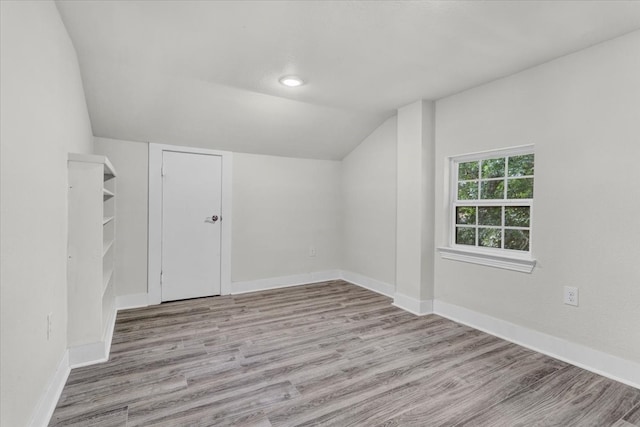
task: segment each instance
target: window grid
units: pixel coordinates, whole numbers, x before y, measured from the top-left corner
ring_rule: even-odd
[[[486,250],[494,250],[527,254],[531,254],[531,229],[533,213],[533,198],[509,198],[510,185],[514,185],[515,180],[531,179],[526,184],[531,186],[531,195],[533,195],[533,182],[534,174],[511,175],[510,164],[510,158],[520,156],[533,155],[532,151],[527,152],[516,152],[475,159],[455,160],[453,171],[455,175],[452,180],[455,185],[455,195],[452,201],[452,225],[451,242],[452,246]],[[522,207],[528,209],[528,226],[516,225],[507,225],[507,208]],[[500,218],[500,225],[480,223],[480,209],[488,207],[501,207]],[[502,199],[483,199],[483,182],[503,182]],[[458,223],[458,211],[459,207],[475,207],[474,224],[468,224]],[[460,179],[460,165],[464,163],[477,163],[477,178],[471,179]],[[501,160],[505,161],[500,176],[493,177],[490,172],[486,178],[483,171],[485,162],[493,161],[500,164]],[[474,229],[474,245],[458,243],[458,231],[465,229]],[[506,248],[507,240],[512,231],[520,231],[519,237],[525,240],[526,246]],[[475,184],[475,192],[469,192],[476,197],[465,199],[460,197],[460,184],[471,183]],[[489,243],[494,244],[494,238],[499,239],[499,246],[482,246],[481,233],[489,237]],[[484,230],[499,230],[498,236],[491,236]],[[512,189],[512,194],[516,191]]]
[[[475,243],[473,246],[481,248],[488,248],[501,249],[509,251],[514,249],[505,248],[505,238],[507,230],[517,230],[529,232],[529,240],[531,240],[530,233],[531,227],[518,226],[512,225],[506,225],[506,208],[501,209],[501,225],[494,225],[480,224],[479,213],[479,208],[486,207],[508,207],[512,206],[517,207],[529,207],[530,224],[532,212],[530,200],[527,201],[530,203],[523,203],[523,199],[518,199],[516,204],[511,204],[489,205],[483,204],[475,205],[476,208],[474,224],[461,224],[457,223],[457,215],[454,215],[453,228],[457,231],[458,228],[475,229]],[[500,230],[501,244],[499,248],[496,248],[488,246],[482,246],[479,241],[480,235],[479,229],[495,229]],[[457,212],[457,207],[463,207],[472,206],[472,204],[462,203],[454,206],[454,212]],[[453,239],[453,243],[458,246],[472,246],[456,243],[456,237],[454,234]],[[530,252],[528,251],[522,251],[518,250],[518,252]]]

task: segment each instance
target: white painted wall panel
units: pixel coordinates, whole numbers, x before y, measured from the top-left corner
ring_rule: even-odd
[[[640,31],[632,33],[520,73],[438,101],[436,117],[437,162],[436,182],[436,244],[446,244],[446,195],[443,189],[447,181],[444,159],[448,156],[533,143],[536,147],[536,166],[533,232],[533,252],[538,264],[531,275],[436,258],[436,299],[463,307],[631,360],[640,361],[640,244],[638,173],[640,118]],[[580,290],[579,308],[562,305],[563,285],[577,286]]]
[[[394,116],[383,123],[343,160],[343,177],[342,182],[344,223],[343,224],[343,257],[342,268],[347,271],[368,277],[395,286],[396,274],[396,180],[397,118]]]
[[[4,2],[0,3],[1,131],[1,258],[1,347],[0,424],[4,426],[24,426],[28,424],[65,354],[67,343],[67,152],[89,153],[92,149],[92,135],[75,51],[53,2]],[[47,340],[47,314],[52,314],[51,338]]]
[[[339,269],[341,260],[341,161],[314,160],[234,153],[233,178],[232,274],[232,282],[287,276],[296,274]],[[309,247],[316,247],[316,257],[309,257]]]

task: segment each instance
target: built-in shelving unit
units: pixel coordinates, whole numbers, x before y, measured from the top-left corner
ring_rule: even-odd
[[[70,153],[68,159],[69,180],[68,271],[68,339],[70,350],[70,365],[76,365],[102,359],[106,356],[115,314],[115,300],[114,279],[116,176],[116,171],[105,156]]]

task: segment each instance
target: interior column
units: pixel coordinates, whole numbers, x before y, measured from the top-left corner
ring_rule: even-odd
[[[394,305],[420,315],[431,313],[433,309],[434,281],[433,267],[434,263],[434,206],[435,190],[434,186],[435,154],[435,104],[431,101],[421,100],[398,109],[397,138],[397,209],[396,291],[394,297]]]

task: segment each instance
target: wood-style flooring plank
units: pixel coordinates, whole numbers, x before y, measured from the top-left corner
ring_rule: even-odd
[[[614,424],[610,427],[638,427],[634,424],[632,424],[622,419],[620,420],[619,420]]]
[[[635,426],[640,427],[640,403],[638,403],[635,407],[630,410],[624,417],[623,420],[630,424]]]
[[[50,424],[54,426],[204,426],[280,427],[285,426],[416,426],[615,425],[619,427],[640,427],[640,391],[435,315],[417,317],[391,305],[391,299],[342,281],[330,282],[237,295],[174,302],[118,312],[109,362],[72,370]]]
[[[128,409],[126,406],[112,405],[106,405],[94,410],[79,410],[74,413],[61,413],[56,410],[52,417],[51,423],[52,425],[68,427],[116,427],[127,426]]]
[[[532,386],[525,389],[460,423],[459,426],[482,426],[492,423],[499,425],[524,426],[533,424],[555,426],[609,426],[615,423],[640,401],[640,391],[573,366],[569,366],[553,373]]]

